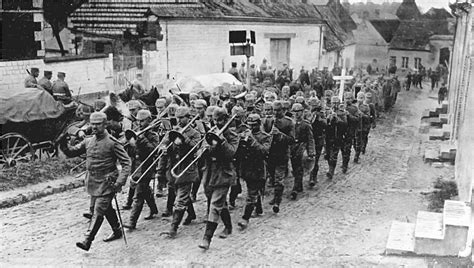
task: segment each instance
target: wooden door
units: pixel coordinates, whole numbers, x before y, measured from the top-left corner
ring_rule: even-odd
[[[283,64],[285,63],[289,65],[290,65],[290,39],[271,39],[270,41],[270,45],[271,65],[272,65],[274,69],[281,69]]]

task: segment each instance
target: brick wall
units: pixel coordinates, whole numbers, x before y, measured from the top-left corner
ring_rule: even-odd
[[[98,92],[113,90],[112,81],[113,74],[112,55],[108,57],[69,60],[65,58],[56,61],[51,61],[51,59],[46,59],[46,63],[43,59],[34,60],[12,61],[6,61],[0,62],[0,92],[5,89],[19,88],[24,86],[24,80],[27,75],[26,69],[37,66],[40,70],[40,78],[42,77],[44,69],[53,71],[53,77],[52,81],[56,80],[57,71],[61,71],[66,73],[66,82],[73,91],[73,95],[77,94],[81,86],[81,94],[88,94]]]
[[[169,73],[171,79],[191,75],[199,75],[226,71],[230,68],[231,62],[238,62],[239,67],[242,61],[246,60],[245,56],[230,56],[230,52],[227,33],[231,30],[254,30],[256,34],[255,57],[250,60],[258,66],[264,57],[270,61],[270,38],[266,38],[264,34],[292,34],[290,49],[290,67],[298,70],[303,66],[307,69],[318,67],[319,41],[320,43],[319,25],[312,24],[258,23],[230,22],[178,21],[161,21],[164,37],[162,41],[157,42],[158,55],[154,55],[156,68],[151,76],[158,78]]]

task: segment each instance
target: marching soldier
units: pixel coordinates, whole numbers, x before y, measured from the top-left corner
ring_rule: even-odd
[[[44,89],[45,90],[52,95],[53,95],[51,79],[52,77],[52,72],[50,71],[44,71],[44,76],[38,81],[38,85]]]
[[[291,111],[295,114],[295,140],[291,147],[291,157],[292,171],[294,178],[294,185],[291,194],[291,199],[295,201],[297,194],[303,191],[303,177],[304,173],[303,164],[303,157],[304,151],[306,148],[309,159],[313,159],[315,154],[315,148],[313,134],[311,127],[309,123],[303,119],[304,109],[303,105],[299,103],[294,103]]]
[[[344,110],[340,106],[340,102],[339,97],[333,96],[331,99],[331,112],[327,117],[326,140],[326,147],[328,158],[329,172],[328,170],[327,175],[328,179],[332,180],[337,162],[338,155],[340,150],[342,150],[347,129],[347,117]]]
[[[357,130],[360,128],[360,112],[356,105],[353,103],[354,99],[351,92],[344,92],[344,98],[346,106],[347,116],[346,114],[347,120],[347,129],[344,138],[344,144],[342,150],[342,156],[343,160],[342,167],[342,172],[345,174],[348,168],[348,164],[350,160],[350,156]]]
[[[39,75],[39,69],[35,67],[32,67],[30,70],[29,75],[25,78],[24,83],[24,87],[27,88],[36,88],[38,85],[37,78]]]
[[[170,133],[167,137],[172,144],[169,148],[164,156],[160,159],[158,171],[163,177],[165,172],[170,181],[169,184],[169,191],[173,190],[175,198],[174,200],[174,208],[172,214],[173,217],[169,231],[167,232],[168,238],[176,238],[178,228],[184,216],[185,211],[188,210],[188,215],[183,224],[186,225],[190,224],[192,220],[196,219],[196,216],[191,198],[191,194],[192,186],[198,177],[198,168],[196,164],[192,165],[181,177],[174,177],[170,171],[201,139],[200,133],[192,127],[187,127],[182,134],[182,137],[171,137]],[[178,122],[177,130],[181,130],[189,124],[191,114],[189,108],[185,107],[179,107],[176,112],[176,115]],[[189,165],[190,160],[183,163],[183,168]],[[179,174],[182,170],[178,169],[177,171]]]
[[[365,99],[365,95],[362,91],[357,94],[357,105],[360,112],[360,124],[357,130],[356,135],[354,140],[355,148],[355,152],[354,163],[359,163],[359,159],[361,151],[364,146],[365,135],[367,134],[368,139],[368,133],[371,127],[371,120],[370,109],[369,105],[364,103]]]
[[[310,175],[310,180],[309,184],[312,188],[317,182],[317,176],[319,169],[319,159],[321,155],[323,147],[324,147],[326,134],[327,120],[321,106],[321,101],[316,98],[311,98],[309,101],[309,106],[310,104],[312,119],[311,117],[310,122],[312,127],[315,146],[315,163]]]
[[[211,128],[210,122],[206,118],[205,112],[206,114],[207,105],[206,101],[202,99],[199,99],[194,102],[194,107],[199,115],[199,119],[195,121],[196,125],[196,128],[200,134],[202,139],[205,135]],[[196,181],[193,182],[192,190],[191,195],[191,199],[194,203],[197,198],[197,194],[202,180],[204,165],[204,160],[200,159],[198,162],[198,173],[199,175]]]
[[[273,104],[274,118],[272,132],[273,139],[270,150],[268,163],[270,176],[272,176],[274,180],[274,197],[270,204],[273,205],[273,209],[274,213],[278,213],[280,209],[279,208],[284,190],[283,180],[285,179],[288,170],[289,150],[290,145],[295,141],[295,125],[291,118],[284,115],[283,106],[281,101],[275,101]]]
[[[204,173],[204,184],[206,187],[206,196],[210,201],[210,210],[203,239],[199,247],[206,250],[209,248],[211,240],[218,225],[219,217],[221,218],[225,226],[223,232],[218,236],[225,239],[232,231],[232,224],[229,210],[226,201],[229,187],[234,184],[236,175],[233,164],[234,155],[237,150],[239,142],[238,136],[231,129],[225,129],[219,140],[213,140],[209,146],[209,151],[206,157],[206,169]],[[213,119],[216,126],[220,129],[224,127],[228,119],[228,115],[225,108],[216,108],[213,113]]]
[[[88,173],[86,177],[86,188],[91,198],[91,205],[94,210],[84,241],[76,243],[76,246],[84,250],[88,251],[105,217],[112,228],[113,233],[103,241],[107,242],[118,239],[122,237],[122,230],[119,223],[116,212],[111,205],[116,193],[121,191],[121,188],[125,183],[130,171],[131,161],[120,142],[108,134],[105,128],[106,114],[99,112],[93,112],[90,117],[90,123],[95,134],[92,138],[87,138],[75,146],[71,147],[65,143],[61,144],[61,148],[68,157],[74,157],[85,153],[87,156],[87,167]],[[116,165],[118,160],[123,169],[119,172]]]
[[[52,88],[53,96],[58,100],[66,104],[70,103],[72,97],[68,84],[64,81],[65,79],[66,74],[63,72],[58,72],[57,76],[58,80],[54,81]]]
[[[231,125],[234,132],[238,135],[247,131],[249,127],[243,123],[246,118],[245,112],[242,107],[234,106],[232,110],[232,115],[237,115]],[[237,176],[235,185],[231,185],[229,196],[229,208],[234,210],[235,206],[235,202],[239,194],[242,193],[242,189],[240,180],[241,178],[241,173],[240,166],[237,162],[238,160],[236,159],[236,163],[234,163],[236,168],[236,174]]]
[[[271,145],[271,135],[261,131],[261,117],[257,114],[250,114],[246,121],[250,128],[241,134],[241,137],[238,150],[236,154],[238,159],[240,174],[242,178],[246,183],[247,187],[247,195],[246,204],[242,218],[238,223],[239,227],[243,229],[247,228],[250,218],[254,208],[261,210],[261,197],[265,184],[265,161]],[[262,214],[258,210],[257,213]]]
[[[148,160],[142,165],[140,175],[141,179],[138,183],[133,177],[131,183],[135,185],[135,189],[129,223],[124,225],[124,227],[132,230],[136,229],[136,224],[143,208],[144,202],[146,201],[150,208],[150,212],[149,216],[145,217],[145,220],[153,219],[154,215],[159,213],[150,187],[150,182],[155,176],[154,172],[155,168],[148,169],[153,161],[153,157]],[[141,162],[146,159],[159,143],[158,136],[155,132],[149,130],[142,134],[136,138],[136,152],[138,160]],[[147,110],[140,110],[137,114],[137,119],[141,131],[150,125],[151,119],[151,113]],[[148,170],[149,172],[143,173]]]

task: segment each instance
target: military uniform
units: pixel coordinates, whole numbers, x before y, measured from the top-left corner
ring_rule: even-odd
[[[219,218],[224,222],[225,228],[220,236],[224,238],[232,232],[232,226],[230,214],[226,201],[229,188],[235,183],[236,175],[233,161],[235,152],[237,151],[239,140],[238,135],[233,131],[228,129],[224,131],[222,143],[218,144],[214,147],[210,147],[209,151],[206,157],[205,169],[203,178],[205,187],[206,196],[210,202],[210,209],[203,241],[199,246],[204,249],[208,249],[210,242],[218,224]],[[222,108],[214,110],[214,117],[219,114],[225,113]]]
[[[312,127],[315,146],[315,161],[314,166],[311,172],[310,179],[310,184],[313,184],[317,182],[317,176],[319,169],[319,159],[321,155],[323,147],[324,147],[325,143],[326,134],[327,120],[323,112],[313,112],[313,117],[310,122]]]
[[[352,147],[354,145],[354,141],[357,132],[361,125],[360,116],[360,112],[355,104],[351,104],[346,107],[347,115],[347,129],[344,138],[344,142],[342,150],[342,155],[343,161],[342,165],[343,173],[347,172],[348,165],[350,158]],[[356,150],[357,152],[357,147]]]
[[[272,136],[259,130],[251,133],[247,139],[241,139],[239,145],[236,155],[238,166],[240,170],[242,179],[246,182],[247,190],[246,206],[242,217],[243,221],[238,223],[241,228],[245,228],[255,207],[259,205],[259,200],[261,203],[261,197],[265,184],[266,174],[265,165],[265,161],[270,149]],[[250,124],[260,124],[260,117],[252,113],[247,121]]]
[[[240,193],[242,193],[242,188],[240,180],[242,178],[241,175],[242,171],[241,166],[238,162],[239,160],[240,159],[236,158],[234,163],[236,168],[236,179],[235,184],[231,186],[229,196],[229,204],[231,208],[235,208],[235,201]],[[237,124],[239,125],[235,124],[232,128],[232,130],[238,135],[239,135],[248,130],[247,126],[241,123]],[[233,123],[236,123],[235,119]]]
[[[328,156],[328,160],[329,170],[327,174],[329,179],[332,179],[337,162],[339,151],[343,149],[344,144],[346,135],[347,127],[347,117],[345,113],[339,110],[336,114],[331,113],[327,118],[326,139],[326,148]]]
[[[158,168],[159,176],[164,176],[165,172],[169,180],[169,187],[168,191],[173,191],[175,196],[173,211],[172,213],[173,217],[170,230],[168,234],[170,238],[174,238],[186,210],[188,211],[188,224],[196,217],[191,197],[192,184],[198,179],[198,168],[197,164],[193,164],[181,177],[177,178],[172,175],[171,171],[175,166],[201,139],[200,133],[192,127],[188,127],[182,134],[184,139],[180,144],[173,141],[168,141],[172,143],[164,156],[160,159]],[[181,173],[183,169],[194,159],[190,157],[185,161],[176,169],[176,173]],[[179,110],[188,110],[188,108],[180,107],[176,113],[184,113]],[[176,130],[181,130],[181,128],[177,126]]]
[[[68,84],[64,81],[60,80],[56,80],[52,85],[52,89],[53,95],[56,99],[65,103],[66,104],[70,103],[72,97]]]
[[[273,136],[272,143],[270,150],[268,164],[270,176],[274,179],[274,197],[271,203],[274,205],[274,211],[278,212],[284,190],[283,181],[287,175],[288,171],[288,164],[290,153],[289,149],[291,144],[293,144],[295,137],[295,124],[291,118],[285,116],[281,118],[274,118],[274,121],[272,135]]]
[[[74,157],[86,153],[86,167],[88,172],[86,178],[86,187],[87,191],[91,197],[91,203],[94,207],[94,211],[88,231],[86,234],[86,242],[76,244],[83,249],[88,250],[105,217],[112,228],[114,237],[121,237],[121,230],[116,213],[112,206],[112,202],[118,187],[123,187],[130,172],[131,161],[120,142],[105,132],[101,134],[97,134],[90,138],[86,138],[85,140],[73,147],[66,146],[62,144],[62,151],[69,157]],[[99,114],[105,120],[106,115],[102,113],[93,113],[91,116],[91,123],[95,123],[96,115]],[[116,165],[117,160],[121,165],[123,169],[119,172]]]
[[[25,78],[24,83],[24,87],[27,88],[36,88],[38,84],[36,77],[32,76],[34,75],[29,75]]]
[[[46,77],[42,77],[38,82],[38,85],[45,90],[50,94],[53,95],[52,86],[51,80]]]
[[[303,192],[303,177],[304,173],[303,164],[303,156],[305,148],[309,157],[313,157],[315,153],[315,145],[313,136],[313,132],[310,124],[306,120],[300,119],[302,120],[296,120],[295,125],[295,139],[294,143],[291,147],[291,157],[292,171],[294,178],[294,186],[292,191],[292,195],[295,196],[297,192]],[[294,104],[295,107],[298,104]]]
[[[135,181],[142,177],[141,181],[137,184],[134,192],[132,209],[130,216],[130,221],[127,227],[131,229],[135,229],[137,221],[141,213],[145,200],[150,208],[150,215],[145,219],[151,219],[153,215],[159,213],[152,192],[152,190],[149,185],[151,180],[155,177],[155,167],[149,168],[153,161],[153,157],[150,157],[141,167],[141,169],[133,180]],[[137,137],[136,146],[136,158],[138,161],[135,165],[140,165],[153,151],[158,144],[159,143],[158,136],[155,132],[148,131]],[[139,111],[138,118],[143,110]]]

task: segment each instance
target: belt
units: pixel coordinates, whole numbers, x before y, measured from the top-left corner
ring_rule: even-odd
[[[90,175],[94,176],[98,176],[103,175],[116,171],[118,169],[115,167],[110,167],[112,168],[101,170],[90,170],[88,171]]]

